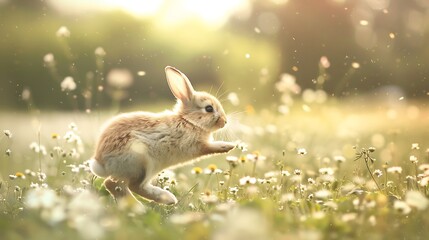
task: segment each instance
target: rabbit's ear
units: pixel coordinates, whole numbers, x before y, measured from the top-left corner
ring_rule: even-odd
[[[173,94],[176,98],[181,100],[183,102],[191,100],[194,90],[188,78],[181,72],[175,68],[173,67],[167,66],[165,69],[167,81],[170,88]]]

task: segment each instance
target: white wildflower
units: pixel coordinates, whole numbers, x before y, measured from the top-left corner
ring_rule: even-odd
[[[387,170],[388,173],[394,173],[401,174],[402,172],[402,167],[398,166],[392,166],[394,167],[389,167]]]
[[[289,171],[285,170],[282,170],[281,173],[282,176],[286,176],[287,177],[291,175]]]
[[[409,158],[410,162],[414,164],[416,164],[418,161],[417,157],[415,155],[411,155]]]
[[[333,210],[337,210],[338,208],[338,204],[333,201],[328,201],[326,202],[322,205],[328,208]]]
[[[291,92],[295,94],[299,94],[301,91],[301,87],[296,83],[296,79],[295,76],[292,75],[287,73],[285,73],[281,75],[280,81],[275,84],[276,87],[278,91],[283,93],[287,92]]]
[[[334,170],[331,168],[320,168],[319,171],[320,174],[325,175],[332,175],[334,174]]]
[[[104,210],[103,204],[100,203],[96,195],[87,190],[82,190],[84,191],[77,192],[70,202],[68,206],[68,216],[70,224],[77,229],[80,234],[84,237],[90,239],[96,239],[101,238],[104,234],[104,229],[98,223],[101,216]]]
[[[186,213],[178,214],[174,214],[170,216],[170,221],[174,224],[182,225],[186,225],[192,223],[200,221],[204,218],[205,214],[200,212],[184,212]]]
[[[256,178],[248,176],[244,176],[246,177],[242,177],[239,181],[240,185],[255,184],[257,182]]]
[[[12,138],[12,134],[10,130],[4,130],[3,132],[7,138]]]
[[[316,183],[316,181],[312,178],[308,178],[307,180],[309,184],[313,184],[312,185]]]
[[[298,148],[297,150],[297,154],[300,155],[306,155],[307,154],[307,150],[304,148]]]
[[[357,217],[357,213],[346,213],[342,215],[341,220],[344,222],[349,222],[355,220]]]
[[[332,193],[329,190],[323,189],[321,190],[320,190],[314,193],[315,197],[318,199],[329,199],[327,198],[331,197]]]
[[[393,206],[395,210],[399,213],[406,215],[410,213],[411,211],[411,207],[405,202],[400,200],[396,200],[394,203],[394,206]]]
[[[217,196],[208,192],[209,193],[204,193],[201,197],[200,199],[203,203],[208,204],[210,204],[217,203],[219,199],[218,198]]]
[[[62,201],[54,190],[50,189],[40,188],[31,188],[27,193],[27,195],[25,199],[25,203],[27,207],[34,209],[47,208],[51,208],[55,206],[57,204]]]
[[[408,191],[406,194],[405,198],[405,202],[410,206],[417,208],[419,210],[424,210],[428,207],[429,203],[429,201],[421,192],[417,191]]]
[[[346,160],[344,156],[338,155],[336,156],[334,156],[334,161],[340,163],[346,162],[344,161]]]
[[[373,173],[373,175],[377,177],[381,177],[383,174],[383,173],[380,169],[376,169]]]
[[[428,186],[429,181],[429,177],[425,177],[423,178],[419,181],[419,185],[423,187]]]
[[[419,166],[419,170],[421,171],[425,171],[429,170],[429,164],[422,164],[420,165]]]
[[[282,195],[280,201],[280,202],[284,203],[287,202],[291,202],[296,200],[295,195],[292,193],[286,193]]]

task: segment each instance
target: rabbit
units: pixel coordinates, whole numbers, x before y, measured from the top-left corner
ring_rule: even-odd
[[[104,185],[116,201],[124,196],[132,196],[131,191],[157,203],[169,205],[178,203],[176,197],[170,192],[151,184],[151,179],[164,169],[187,163],[204,156],[229,152],[237,146],[234,142],[214,141],[211,133],[222,128],[227,124],[227,117],[221,104],[217,98],[205,92],[195,91],[188,78],[181,72],[173,67],[167,66],[165,69],[168,85],[172,93],[178,99],[174,109],[158,113],[142,112],[136,112],[124,113],[114,117],[106,123],[98,140],[94,155],[90,160],[90,169],[94,175],[105,178]]]

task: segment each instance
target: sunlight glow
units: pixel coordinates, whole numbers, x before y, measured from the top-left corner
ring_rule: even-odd
[[[232,15],[245,18],[250,15],[251,7],[249,0],[223,0],[211,1],[189,0],[148,0],[144,1],[130,0],[94,0],[90,1],[84,0],[65,0],[61,1],[53,0],[49,0],[50,5],[56,9],[66,14],[79,14],[94,11],[104,11],[121,10],[129,13],[137,17],[152,17],[156,16],[162,23],[171,24],[175,24],[191,20],[195,21],[200,21],[204,23],[215,27],[223,25]]]

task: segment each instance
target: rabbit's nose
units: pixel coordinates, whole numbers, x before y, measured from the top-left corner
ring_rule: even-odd
[[[222,117],[224,116],[220,117],[219,119],[221,122],[224,127],[227,123],[227,121],[226,117]]]

